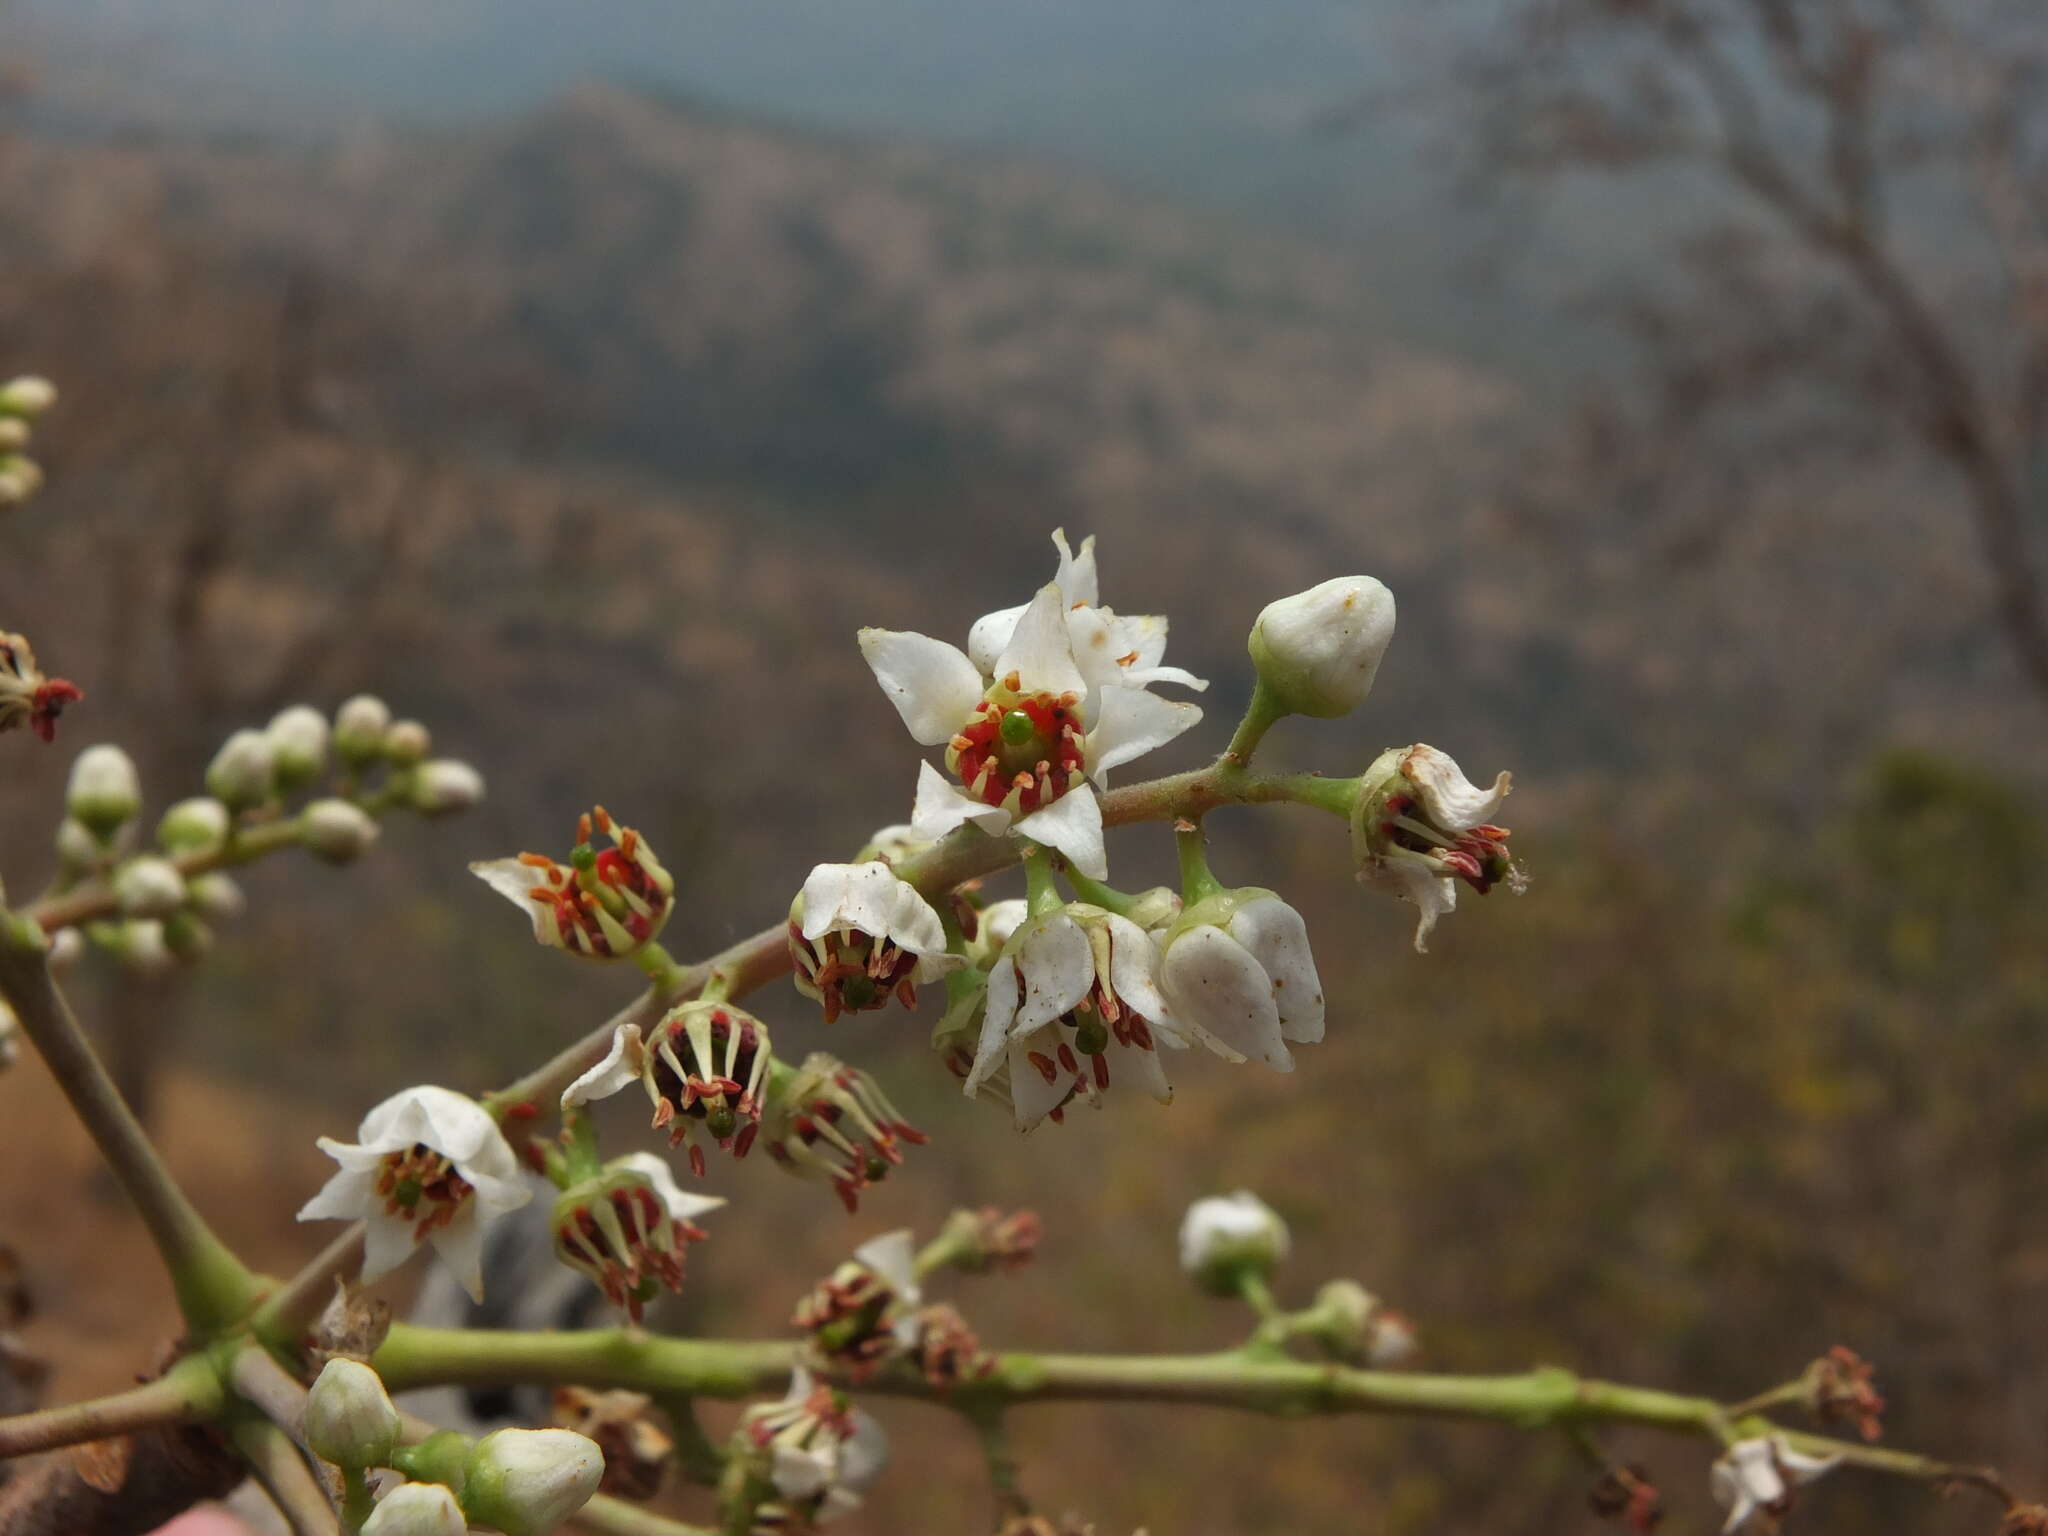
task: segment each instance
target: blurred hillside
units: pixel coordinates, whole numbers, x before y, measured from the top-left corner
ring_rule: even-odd
[[[694,955],[776,917],[807,866],[905,814],[916,756],[851,645],[863,622],[952,636],[1050,575],[1049,529],[1100,533],[1108,601],[1174,617],[1173,659],[1213,678],[1210,729],[1159,756],[1177,768],[1220,746],[1247,679],[1241,636],[1263,602],[1338,570],[1373,571],[1398,591],[1402,629],[1363,719],[1275,732],[1272,752],[1340,771],[1391,741],[1434,740],[1480,773],[1511,766],[1535,891],[1468,905],[1417,958],[1401,910],[1352,890],[1337,828],[1248,816],[1222,828],[1224,874],[1279,884],[1307,908],[1339,1015],[1291,1080],[1193,1064],[1173,1109],[1126,1104],[1026,1142],[960,1103],[900,1018],[841,1023],[834,1048],[883,1063],[892,1094],[935,1135],[922,1184],[885,1187],[857,1223],[758,1162],[712,1176],[744,1203],[691,1265],[706,1326],[776,1328],[787,1297],[856,1238],[955,1201],[1038,1204],[1051,1232],[1043,1269],[965,1299],[991,1339],[1136,1349],[1223,1341],[1231,1324],[1173,1287],[1170,1230],[1187,1198],[1243,1183],[1268,1188],[1298,1225],[1302,1285],[1345,1271],[1418,1315],[1434,1362],[1479,1370],[1543,1359],[1740,1396],[1844,1341],[1886,1364],[1902,1437],[2041,1477],[2038,1243],[2040,924],[2037,721],[1981,632],[1981,582],[1935,499],[1876,449],[1849,474],[1786,473],[1712,523],[1712,564],[1621,524],[1531,524],[1513,510],[1557,404],[1471,365],[1389,344],[1371,320],[1371,267],[1023,162],[801,136],[634,92],[594,88],[510,126],[305,146],[86,134],[0,143],[0,323],[8,365],[52,373],[67,393],[37,437],[52,488],[8,524],[0,616],[89,692],[54,751],[10,740],[0,868],[32,887],[72,750],[104,737],[137,745],[154,809],[189,791],[219,737],[289,701],[379,691],[491,777],[485,810],[449,826],[397,825],[359,870],[254,869],[251,915],[158,1017],[180,1067],[166,1113],[218,1117],[222,1083],[274,1094],[315,1132],[341,1130],[404,1075],[481,1088],[612,1007],[628,982],[536,951],[464,862],[565,837],[576,810],[600,799],[651,836],[682,883],[672,948]],[[1028,1480],[1123,1529],[1575,1530],[1584,1482],[1567,1446],[1439,1427],[1285,1426],[1105,1413],[1025,1420]],[[1919,1494],[1843,1484],[1816,1496],[1812,1530],[1949,1530]],[[980,1518],[971,1481],[943,1504],[903,1478],[871,1521]],[[1709,1528],[1697,1453],[1649,1446],[1690,1531]],[[779,989],[761,1007],[792,1053],[827,1038]],[[1142,836],[1118,859],[1127,880],[1171,862]],[[6,1187],[0,1217],[16,1228],[45,1209]]]

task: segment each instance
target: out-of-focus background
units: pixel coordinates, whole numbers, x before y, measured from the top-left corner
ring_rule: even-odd
[[[1010,1346],[1181,1350],[1227,1343],[1243,1321],[1179,1283],[1172,1230],[1190,1198],[1247,1185],[1294,1224],[1290,1293],[1350,1274],[1416,1317],[1430,1366],[1491,1371],[1541,1362],[1738,1398],[1843,1342],[1877,1359],[1902,1443],[2048,1479],[2048,892],[2042,812],[2048,637],[2038,586],[2048,342],[2047,21],[2035,0],[1266,0],[1044,0],[1002,8],[899,0],[383,4],[381,0],[15,0],[0,17],[0,370],[49,373],[65,396],[36,434],[50,489],[0,524],[0,619],[88,692],[53,748],[7,740],[0,868],[18,890],[43,878],[70,757],[98,739],[135,751],[155,810],[190,792],[221,737],[286,705],[375,690],[489,775],[489,804],[454,823],[400,822],[348,873],[283,859],[248,872],[251,910],[205,966],[165,984],[97,977],[80,996],[174,1160],[233,1239],[282,1268],[325,1237],[287,1220],[323,1174],[313,1142],[404,1081],[483,1089],[603,1016],[634,980],[539,951],[466,861],[566,841],[576,811],[601,800],[650,837],[680,880],[671,949],[695,956],[776,918],[807,868],[906,814],[917,757],[851,643],[864,622],[951,636],[1052,574],[1051,529],[1099,535],[1109,603],[1173,617],[1172,659],[1214,679],[1205,727],[1150,761],[1184,767],[1219,747],[1250,680],[1242,635],[1264,602],[1338,572],[1381,576],[1402,616],[1376,695],[1355,719],[1277,730],[1269,753],[1337,772],[1416,739],[1518,780],[1510,815],[1533,889],[1467,903],[1418,957],[1407,910],[1353,886],[1341,830],[1307,813],[1218,818],[1221,873],[1279,887],[1308,912],[1333,1010],[1291,1078],[1191,1061],[1171,1108],[1124,1101],[1025,1138],[961,1100],[900,1013],[821,1024],[786,988],[759,1000],[784,1047],[830,1046],[873,1067],[933,1143],[853,1218],[760,1158],[710,1174],[733,1203],[692,1258],[685,1327],[776,1332],[796,1294],[862,1237],[963,1204],[1036,1205],[1048,1226],[1041,1263],[962,1298],[986,1338]],[[1590,1529],[1584,1469],[1564,1442],[1493,1429],[1110,1409],[1018,1414],[1027,1488],[1116,1532]],[[174,1326],[150,1257],[31,1062],[1,1083],[0,1227],[42,1308],[25,1333],[67,1394],[121,1385]],[[849,1530],[976,1530],[988,1507],[970,1447],[943,1414],[894,1408],[899,1468]],[[1847,1476],[1817,1487],[1799,1519],[1813,1532],[1984,1530],[1985,1510]],[[1620,1437],[1675,1496],[1669,1531],[1712,1529],[1702,1448]],[[1113,845],[1126,884],[1167,869],[1156,828]]]

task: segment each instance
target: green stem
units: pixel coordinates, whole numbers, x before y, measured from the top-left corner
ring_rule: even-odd
[[[1244,715],[1225,750],[1222,761],[1236,768],[1247,768],[1259,744],[1270,727],[1289,713],[1261,678],[1256,683]]]
[[[1725,1410],[1730,1420],[1738,1420],[1749,1416],[1766,1412],[1773,1408],[1804,1402],[1808,1395],[1808,1388],[1803,1378],[1770,1389]]]
[[[170,1274],[180,1312],[194,1334],[208,1337],[247,1313],[257,1293],[254,1278],[211,1230],[167,1169],[111,1079],[50,976],[41,931],[33,918],[0,913],[0,990],[141,1217]]]
[[[684,973],[684,967],[674,960],[658,941],[650,940],[633,952],[632,959],[636,966],[648,976],[655,992],[666,995],[676,989]]]
[[[247,1418],[232,1424],[230,1434],[248,1461],[257,1480],[285,1518],[294,1536],[339,1536],[340,1527],[336,1514],[294,1443],[276,1426],[265,1419]]]
[[[1022,859],[1027,885],[1027,903],[1029,915],[1035,917],[1057,910],[1064,904],[1055,884],[1052,853],[1041,845],[1027,842],[1023,848]]]
[[[1208,865],[1205,847],[1206,840],[1199,819],[1185,819],[1176,823],[1174,830],[1181,877],[1183,904],[1189,906],[1224,889]]]
[[[199,1422],[217,1415],[224,1400],[217,1377],[209,1361],[194,1356],[178,1363],[158,1379],[124,1391],[78,1403],[53,1407],[0,1419],[0,1460],[156,1427]]]
[[[724,1453],[706,1434],[698,1417],[694,1401],[687,1393],[661,1394],[655,1401],[669,1422],[677,1467],[685,1479],[700,1486],[715,1487],[723,1471],[725,1460]]]
[[[580,1107],[563,1111],[562,1178],[556,1182],[563,1188],[597,1177],[602,1170],[603,1161],[592,1116]]]
[[[1021,1487],[1019,1462],[1010,1444],[1002,1408],[998,1406],[980,1405],[964,1407],[960,1411],[976,1432],[986,1467],[995,1504],[995,1525],[1000,1527],[1013,1517],[1030,1515],[1031,1506]]]
[[[1136,898],[1095,880],[1069,865],[1064,870],[1064,878],[1080,899],[1120,916],[1128,917],[1136,902]]]
[[[595,1536],[719,1536],[715,1529],[687,1523],[656,1514],[620,1499],[601,1494],[595,1496],[570,1519],[570,1527]]]
[[[348,1536],[359,1536],[362,1527],[374,1510],[375,1501],[371,1491],[368,1475],[364,1468],[340,1468],[343,1488],[342,1522]]]

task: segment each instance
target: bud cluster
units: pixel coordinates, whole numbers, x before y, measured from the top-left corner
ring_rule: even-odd
[[[0,512],[28,501],[41,487],[44,477],[40,465],[27,454],[31,444],[33,423],[56,403],[57,392],[49,380],[36,376],[19,376],[0,385]]]

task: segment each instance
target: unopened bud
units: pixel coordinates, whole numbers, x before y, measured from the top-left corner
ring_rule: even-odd
[[[393,723],[385,734],[383,751],[390,761],[399,766],[411,766],[424,760],[431,749],[431,735],[426,726],[419,721],[406,719]]]
[[[41,487],[44,480],[43,471],[34,460],[18,454],[0,455],[0,505],[17,505],[31,499]]]
[[[376,1372],[361,1362],[345,1358],[330,1358],[309,1390],[304,1411],[306,1442],[317,1455],[347,1470],[387,1465],[402,1432],[401,1420]]]
[[[512,1536],[547,1536],[586,1503],[598,1489],[604,1470],[604,1459],[597,1445],[584,1436],[565,1429],[503,1429],[481,1438],[468,1460],[462,1503],[470,1520]]]
[[[113,890],[123,914],[138,918],[167,918],[179,910],[186,900],[185,881],[175,866],[162,857],[144,856],[127,861],[113,876]]]
[[[1355,1280],[1335,1279],[1324,1284],[1317,1292],[1312,1310],[1318,1323],[1313,1332],[1339,1354],[1362,1356],[1368,1346],[1370,1323],[1380,1305],[1379,1300]]]
[[[155,920],[133,920],[109,926],[107,930],[95,929],[95,936],[117,959],[124,969],[142,976],[159,975],[175,967],[176,960],[165,940],[163,922]]]
[[[288,793],[313,782],[325,770],[329,737],[328,723],[323,715],[309,706],[295,705],[281,712],[271,720],[264,733],[272,752],[276,784],[280,792]]]
[[[308,850],[324,861],[338,865],[350,863],[360,857],[377,839],[380,830],[375,820],[359,806],[345,800],[329,798],[316,801],[306,807],[301,820],[303,839]]]
[[[1402,1313],[1383,1307],[1374,1314],[1369,1327],[1365,1355],[1368,1364],[1376,1368],[1386,1368],[1401,1364],[1413,1358],[1419,1350],[1419,1339],[1413,1321]]]
[[[56,403],[57,391],[48,379],[38,376],[19,376],[0,386],[0,415],[27,418],[39,416]]]
[[[164,947],[179,961],[193,963],[205,957],[213,948],[214,936],[211,928],[203,919],[191,912],[178,912],[164,918],[161,924]]]
[[[51,935],[47,964],[52,972],[59,972],[73,967],[85,952],[85,939],[76,927],[66,927]]]
[[[1329,580],[1307,591],[1269,604],[1261,613],[1250,634],[1247,646],[1265,690],[1288,712],[1329,719],[1347,714],[1367,698],[1395,627],[1395,604],[1391,592],[1373,577],[1351,576]]]
[[[413,1482],[396,1487],[380,1501],[362,1527],[362,1536],[466,1536],[469,1527],[461,1507],[452,1491],[442,1484]]]
[[[166,854],[205,854],[214,852],[225,844],[232,819],[226,806],[219,801],[208,797],[195,797],[178,802],[167,810],[157,826],[157,842]]]
[[[104,852],[97,837],[82,822],[68,817],[59,824],[55,839],[56,850],[59,861],[68,871],[79,872],[92,868],[101,860]]]
[[[391,723],[390,711],[382,700],[372,695],[362,694],[345,701],[336,713],[333,735],[333,749],[344,762],[354,767],[360,767],[378,758],[383,752],[385,734]]]
[[[0,454],[14,454],[26,448],[31,440],[31,432],[26,422],[16,417],[0,417]]]
[[[233,733],[219,750],[206,771],[205,782],[208,792],[235,812],[263,805],[272,798],[275,778],[272,746],[264,732],[246,728]]]
[[[1288,1253],[1289,1234],[1282,1219],[1258,1197],[1246,1190],[1227,1197],[1214,1197],[1196,1201],[1188,1209],[1180,1230],[1181,1267],[1201,1289],[1219,1296],[1235,1296],[1246,1276],[1264,1280]]]
[[[74,762],[68,781],[66,807],[69,814],[104,842],[140,812],[141,790],[136,766],[127,753],[117,746],[102,744],[86,748]]]
[[[240,916],[246,909],[246,898],[235,880],[227,874],[216,871],[193,876],[187,882],[188,901],[195,912],[212,921],[223,921]]]
[[[478,771],[467,763],[452,759],[436,759],[422,764],[416,769],[412,787],[413,806],[422,814],[432,817],[454,814],[474,807],[484,798],[485,789],[484,780]]]

